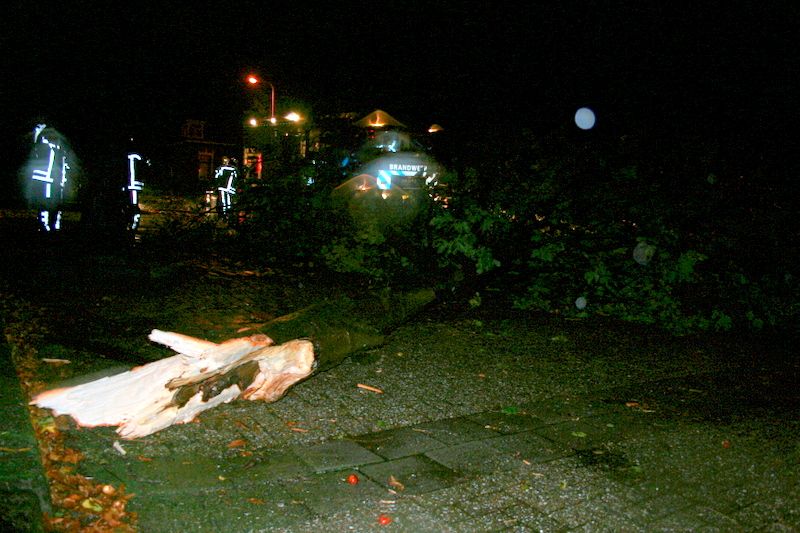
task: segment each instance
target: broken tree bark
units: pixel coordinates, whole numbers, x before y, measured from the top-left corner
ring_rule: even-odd
[[[263,326],[264,334],[229,340],[219,344],[172,332],[153,330],[148,338],[174,350],[178,354],[121,373],[80,385],[47,391],[35,397],[30,404],[50,409],[57,415],[70,415],[81,427],[118,426],[117,432],[122,438],[129,439],[146,436],[172,425],[190,421],[203,411],[238,398],[271,402],[280,399],[291,386],[311,375],[315,369],[324,370],[334,366],[354,352],[383,344],[385,331],[401,322],[433,300],[433,291],[425,290],[398,295],[380,297],[358,302],[347,299],[325,302],[275,320]]]

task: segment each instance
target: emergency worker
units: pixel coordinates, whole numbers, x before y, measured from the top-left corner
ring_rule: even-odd
[[[61,230],[64,193],[68,181],[67,173],[70,168],[67,156],[68,152],[63,137],[54,129],[49,127],[45,124],[38,124],[33,130],[33,147],[31,159],[31,172],[28,184],[28,202],[36,209],[40,230],[48,232]]]
[[[236,192],[234,184],[238,177],[237,169],[229,157],[223,157],[222,164],[215,170],[215,184],[217,188],[218,195],[216,208],[220,215],[227,215],[231,209],[232,203],[232,197]]]
[[[144,185],[137,173],[137,167],[142,160],[142,156],[134,152],[129,152],[127,156],[127,181],[123,189],[126,194],[126,202],[124,210],[127,227],[128,231],[135,232],[139,225],[141,217],[141,211],[139,205],[139,194],[142,190]]]

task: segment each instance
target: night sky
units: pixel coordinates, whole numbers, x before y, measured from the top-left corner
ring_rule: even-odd
[[[218,2],[13,2],[4,11],[0,42],[4,74],[0,93],[5,141],[29,130],[33,120],[44,119],[59,128],[85,156],[106,136],[128,135],[129,130],[153,136],[176,129],[185,117],[220,121],[236,119],[244,96],[243,75],[253,68],[274,82],[279,99],[289,97],[311,104],[316,112],[386,110],[400,120],[419,127],[438,122],[446,128],[478,131],[485,127],[547,131],[569,121],[577,108],[587,104],[598,113],[598,128],[620,133],[639,128],[674,136],[689,127],[711,137],[737,137],[739,142],[784,142],[798,121],[800,78],[797,49],[799,2],[764,2],[686,3],[638,1],[622,2],[418,2]]]

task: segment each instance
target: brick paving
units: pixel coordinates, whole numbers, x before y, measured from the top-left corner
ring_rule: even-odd
[[[319,436],[328,426],[312,422],[337,410],[315,409],[312,403],[323,393],[339,398],[345,429],[387,418],[397,420],[409,406],[398,399],[400,414],[386,407],[394,392],[388,374],[406,367],[402,351],[416,337],[410,324],[370,362],[349,361],[328,373],[297,386],[283,402],[261,406],[232,404],[201,418],[201,423],[172,428],[143,440],[120,443],[129,453],[124,457],[112,449],[113,432],[107,428],[72,430],[73,444],[87,454],[82,473],[110,483],[124,483],[136,496],[131,503],[142,531],[613,531],[797,531],[800,527],[800,449],[798,445],[797,392],[777,389],[776,373],[793,372],[795,367],[770,368],[750,377],[764,382],[765,389],[735,378],[736,368],[710,372],[705,364],[697,372],[675,360],[658,379],[638,379],[609,388],[586,389],[577,394],[538,394],[506,401],[472,413],[475,399],[449,398],[447,407],[424,400],[426,387],[438,402],[436,374],[415,383],[420,400],[406,423],[372,424],[372,431]],[[16,488],[40,501],[34,486],[43,481],[33,465],[35,454],[3,453],[0,472],[4,491]],[[245,434],[247,450],[220,449],[219,443],[243,435],[221,421],[264,414],[258,434]],[[2,450],[30,445],[24,417],[5,418]],[[349,389],[359,373],[384,386],[384,395]],[[203,434],[214,433],[204,448],[182,449],[181,444],[200,440]],[[442,333],[462,326],[427,324],[416,327]],[[18,396],[5,403],[10,413],[24,409]],[[445,367],[456,373],[467,363],[451,360]],[[298,421],[288,427],[284,405]],[[345,482],[350,473],[360,478],[355,486]],[[378,524],[381,514],[392,518],[389,525]],[[539,387],[547,380],[541,375],[530,387]],[[550,392],[563,389],[551,383]],[[151,461],[136,460],[146,454]]]

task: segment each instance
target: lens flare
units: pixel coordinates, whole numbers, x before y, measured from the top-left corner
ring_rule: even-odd
[[[593,128],[595,124],[596,120],[595,114],[590,108],[586,107],[582,107],[576,111],[574,119],[576,124],[580,129],[584,130],[588,130]]]

